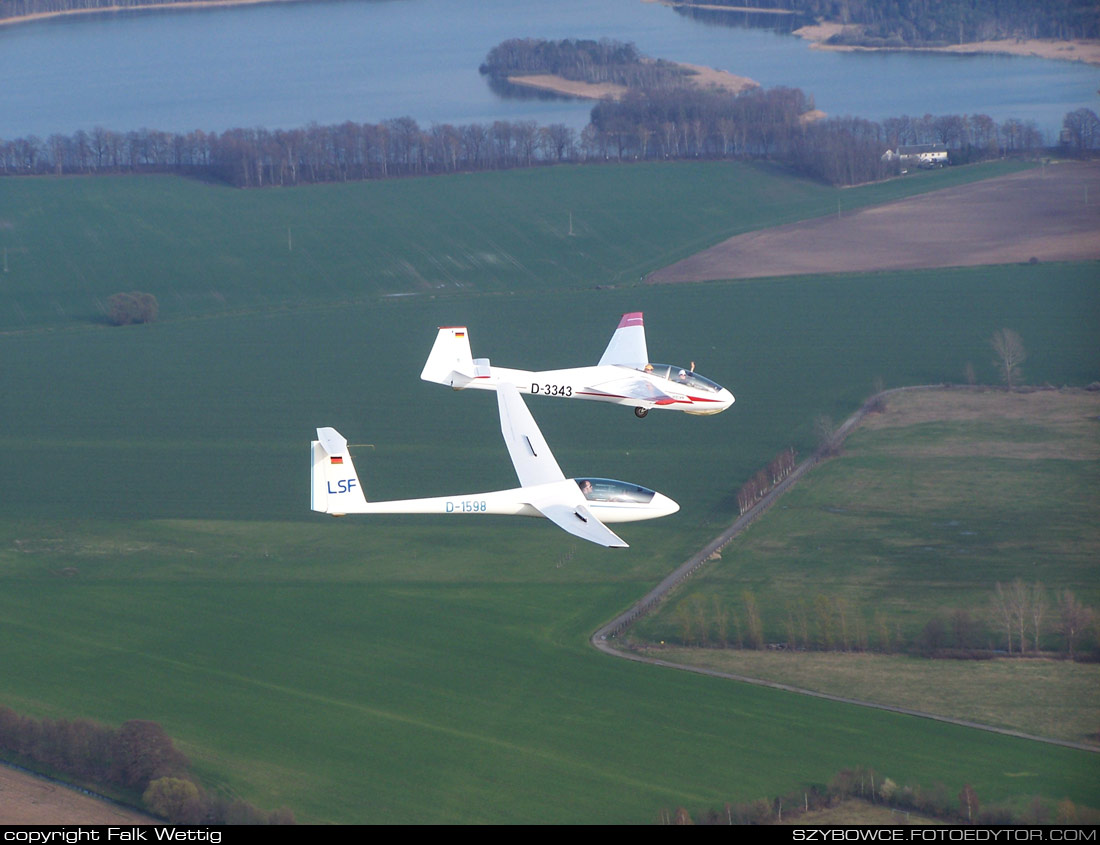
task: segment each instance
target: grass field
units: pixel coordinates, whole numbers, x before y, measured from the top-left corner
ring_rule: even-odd
[[[1058,596],[1067,588],[1093,607],[1100,597],[1095,572],[1100,536],[1093,518],[1100,504],[1100,398],[1096,393],[1048,391],[1026,394],[955,391],[897,394],[848,439],[843,456],[816,470],[724,554],[722,559],[631,635],[652,640],[682,639],[684,615],[692,609],[696,641],[718,601],[745,620],[742,592],[752,590],[760,602],[767,642],[786,642],[800,624],[788,621],[806,612],[811,639],[822,637],[817,610],[821,596],[845,604],[853,647],[860,625],[874,648],[883,635],[908,648],[931,619],[966,610],[979,631],[976,647],[1004,647],[999,627],[990,618],[994,584],[1020,578],[1043,585],[1047,598],[1043,644],[1050,651],[1062,645],[1056,629]],[[827,653],[744,653],[699,648],[668,655],[673,659],[812,689],[1075,741],[1093,737],[1100,722],[1100,673],[1095,666],[1041,660],[966,662]],[[712,644],[719,638],[712,629],[706,637]]]
[[[1100,722],[1100,671],[1096,665],[1048,659],[961,661],[935,660],[901,655],[856,654],[725,649],[684,649],[668,647],[649,652],[661,659],[794,686],[845,698],[851,698],[1073,742],[1095,742]]]
[[[1020,577],[1042,583],[1055,594],[1068,587],[1094,607],[1100,598],[1094,570],[1100,539],[1093,517],[1100,505],[1100,398],[1095,394],[1063,395],[1055,391],[1025,395],[946,393],[893,396],[884,415],[874,418],[847,440],[844,456],[817,469],[760,522],[725,549],[722,560],[656,616],[646,620],[637,633],[652,640],[675,638],[679,605],[718,595],[737,608],[744,590],[753,590],[762,606],[767,641],[786,641],[788,610],[797,605],[812,606],[818,596],[846,600],[851,618],[860,617],[871,630],[873,613],[884,615],[893,636],[910,641],[934,615],[967,608],[980,620],[997,583]]]
[[[42,329],[0,335],[0,481],[7,492],[0,518],[0,702],[33,715],[158,720],[182,745],[211,784],[265,807],[288,805],[302,822],[650,822],[663,807],[701,808],[783,792],[853,765],[871,765],[901,783],[971,783],[985,800],[1033,793],[1087,804],[1095,793],[1097,762],[1088,754],[611,660],[589,649],[586,638],[732,518],[736,488],[781,447],[808,448],[816,414],[846,415],[882,376],[889,385],[960,378],[967,360],[992,378],[986,344],[994,329],[1012,325],[1032,350],[1029,378],[1081,384],[1096,379],[1095,266],[1060,265],[607,290],[576,289],[567,266],[634,269],[673,252],[685,217],[713,218],[719,211],[697,204],[708,167],[661,170],[663,226],[654,222],[645,252],[627,255],[635,211],[623,212],[598,261],[571,257],[552,238],[529,246],[522,267],[559,269],[490,277],[481,296],[377,298],[348,281],[349,260],[373,267],[372,248],[353,245],[376,217],[354,217],[301,252],[297,228],[292,255],[312,257],[298,306],[263,309],[263,274],[234,252],[263,208],[278,249],[286,249],[284,213],[294,207],[320,221],[328,197],[389,191],[404,214],[405,239],[389,245],[410,262],[423,260],[414,243],[440,243],[430,210],[471,197],[537,182],[544,197],[578,179],[622,179],[618,168],[457,177],[436,196],[421,182],[246,193],[164,179],[4,181],[0,190],[17,190],[20,220],[65,218],[66,192],[113,191],[117,215],[89,219],[65,266],[91,266],[99,242],[122,239],[127,216],[147,202],[155,233],[119,261],[121,289],[155,289],[139,279],[194,278],[184,256],[204,253],[225,299],[218,319],[183,319],[216,312],[199,281],[180,295],[161,324],[115,330],[62,319],[39,306]],[[631,548],[618,555],[585,546],[540,520],[390,518],[333,520],[308,513],[307,444],[316,425],[334,425],[350,437],[364,485],[376,499],[513,486],[491,395],[456,394],[417,378],[438,324],[468,323],[475,353],[510,367],[573,366],[597,360],[621,312],[645,310],[653,358],[690,361],[739,396],[731,412],[702,419],[655,413],[641,423],[627,411],[597,404],[531,400],[530,407],[566,473],[610,475],[653,486],[682,503],[679,515],[623,529]],[[755,169],[733,169],[722,195],[739,204],[787,196],[785,210],[761,211],[761,220],[808,213],[826,190]],[[62,271],[39,258],[39,302],[78,303],[94,289],[55,292]],[[505,232],[533,232],[545,207],[512,207]],[[215,200],[237,207],[214,223],[219,240],[196,222]],[[454,228],[455,247],[473,253],[482,236]],[[45,243],[49,234],[15,227],[0,234]],[[476,220],[477,211],[455,204],[446,219]],[[422,226],[410,231],[417,203],[426,204]]]
[[[120,291],[143,290],[158,297],[162,320],[235,311],[371,300],[379,295],[438,294],[578,288],[635,283],[641,275],[740,232],[837,212],[1013,170],[1021,164],[1007,162],[957,169],[843,191],[779,175],[765,167],[730,163],[554,168],[408,180],[246,191],[167,176],[1,180],[0,185],[0,243],[7,269],[0,287],[0,330],[49,325],[72,325],[103,319],[107,297]]]

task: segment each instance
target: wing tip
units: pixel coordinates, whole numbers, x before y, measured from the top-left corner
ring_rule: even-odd
[[[644,325],[643,318],[643,312],[631,312],[627,313],[624,313],[617,328],[626,328],[632,326],[640,326]]]

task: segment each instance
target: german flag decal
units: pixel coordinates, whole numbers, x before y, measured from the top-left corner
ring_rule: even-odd
[[[330,456],[330,463],[334,465],[340,465],[344,462],[342,456]]]

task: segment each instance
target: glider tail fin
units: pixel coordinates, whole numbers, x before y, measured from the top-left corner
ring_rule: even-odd
[[[466,327],[440,327],[434,344],[421,374],[422,380],[448,385],[457,389],[462,387],[477,375]]]
[[[349,452],[346,439],[333,428],[317,428],[318,439],[311,443],[312,477],[311,506],[313,510],[337,516],[364,511],[367,503]]]
[[[639,368],[644,367],[648,362],[648,356],[642,312],[632,312],[623,315],[613,336],[599,362],[599,366],[612,365],[624,365]]]

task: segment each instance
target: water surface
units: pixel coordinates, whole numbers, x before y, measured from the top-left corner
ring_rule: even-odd
[[[564,122],[580,130],[587,122],[591,104],[581,101],[500,98],[476,70],[491,47],[508,37],[609,38],[633,42],[647,55],[717,67],[755,79],[766,86],[786,85],[803,88],[830,115],[852,114],[877,120],[902,114],[987,113],[1000,122],[1009,117],[1036,121],[1052,141],[1066,112],[1081,107],[1097,108],[1100,69],[1076,63],[1003,56],[963,56],[916,53],[845,53],[810,49],[803,39],[766,30],[712,26],[675,13],[671,8],[638,0],[554,0],[322,0],[257,6],[76,16],[0,28],[0,138],[70,132],[101,126],[121,131],[145,127],[173,131],[220,131],[235,127],[290,128],[310,123],[371,122],[408,115],[423,125],[532,119],[542,124]]]

